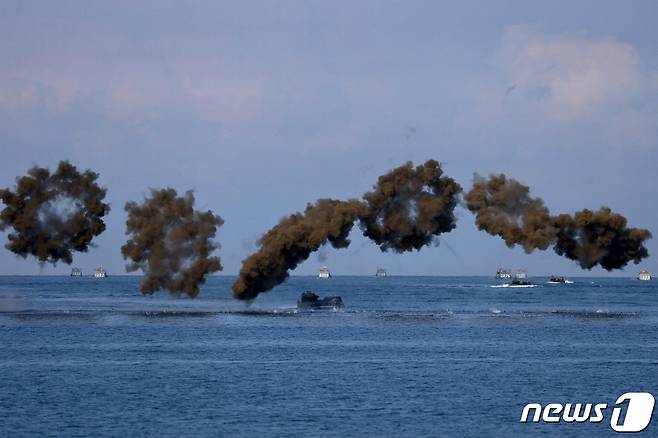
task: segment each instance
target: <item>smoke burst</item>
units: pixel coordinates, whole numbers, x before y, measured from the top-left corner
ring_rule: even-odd
[[[15,190],[6,189],[0,190],[0,197],[6,206],[0,214],[0,230],[14,228],[8,235],[9,242],[5,245],[7,249],[24,258],[31,254],[42,263],[48,262],[54,264],[60,261],[68,264],[72,263],[73,251],[86,252],[91,244],[92,239],[105,231],[105,224],[102,219],[110,210],[109,205],[103,202],[107,191],[96,183],[98,174],[88,170],[81,172],[67,161],[61,161],[55,172],[51,174],[49,169],[35,166],[29,170],[27,175],[17,179]]]
[[[592,211],[585,209],[576,213],[572,216],[563,214],[553,218],[554,225],[557,229],[556,242],[554,248],[557,253],[578,262],[583,269],[590,269],[598,264],[606,270],[612,270],[622,268],[631,261],[636,264],[650,255],[643,243],[652,237],[651,233],[646,229],[628,228],[626,218],[606,207],[602,207],[597,211]]]
[[[549,210],[544,205],[543,200],[531,197],[529,193],[529,188],[512,179],[508,179],[503,175],[493,175],[486,179],[476,175],[473,187],[466,195],[467,208],[476,214],[476,224],[479,229],[502,238],[509,247],[520,244],[528,254],[535,249],[547,249],[554,240],[556,231],[553,226]]]
[[[466,195],[467,206],[476,216],[476,224],[479,229],[501,237],[510,248],[520,244],[528,254],[535,249],[545,250],[552,245],[556,253],[578,262],[583,269],[590,269],[599,264],[606,270],[620,269],[631,261],[637,264],[649,254],[643,243],[652,237],[647,229],[627,228],[627,221],[623,216],[604,207],[595,212],[585,209],[572,215],[566,214],[552,216],[540,198],[534,198],[530,196],[528,187],[503,175],[493,175],[486,179],[476,175],[473,187]]]
[[[454,230],[456,220],[454,214],[461,188],[452,178],[445,177],[439,163],[434,160],[430,160],[414,169],[410,161],[384,175],[380,176],[374,190],[363,195],[366,212],[359,217],[363,234],[375,242],[383,252],[392,249],[397,252],[409,251],[414,249],[418,250],[432,242],[437,235]]]
[[[204,283],[207,274],[222,270],[219,257],[209,257],[210,253],[220,246],[211,240],[215,235],[217,228],[223,224],[223,219],[210,211],[202,212],[194,210],[194,197],[191,191],[180,197],[174,189],[169,189],[151,190],[151,196],[146,198],[143,203],[127,202],[124,208],[128,214],[126,234],[131,236],[121,249],[124,258],[132,261],[125,268],[130,272],[140,269],[146,274],[140,289],[146,295],[164,288],[177,295],[184,293],[194,298],[199,292],[199,285]]]
[[[344,200],[322,199],[313,204],[309,204],[303,213],[295,213],[283,219],[259,240],[259,250],[244,261],[238,278],[233,286],[233,296],[238,299],[249,300],[283,282],[289,276],[288,272],[328,242],[335,248],[347,248],[350,243],[348,236],[357,219],[364,235],[372,240],[384,251],[391,249],[397,252],[411,251],[429,244],[440,234],[452,230],[455,226],[454,210],[461,187],[452,179],[444,176],[438,162],[431,160],[415,168],[409,162],[380,177],[372,192],[365,193],[362,200]]]

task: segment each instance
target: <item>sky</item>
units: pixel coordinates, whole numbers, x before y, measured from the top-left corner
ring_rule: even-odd
[[[314,274],[325,264],[337,275],[372,275],[379,266],[396,275],[493,275],[497,267],[526,268],[530,275],[636,275],[641,267],[658,273],[658,209],[654,202],[658,159],[658,3],[652,1],[470,1],[450,2],[428,1],[64,1],[0,1],[0,187],[9,187],[33,165],[55,167],[61,159],[98,173],[112,209],[106,220],[107,228],[87,253],[76,254],[73,264],[87,272],[102,264],[111,275],[126,273],[120,247],[126,240],[124,203],[142,200],[151,188],[171,187],[181,192],[194,189],[198,209],[212,210],[226,221],[216,234],[225,275],[236,275],[243,259],[256,249],[257,238],[285,216],[322,197],[354,199],[370,189],[379,175],[410,160],[419,164],[432,157],[442,163],[446,173],[468,189],[474,174],[504,173],[524,183],[556,214],[608,206],[628,217],[630,225],[650,229],[656,237],[647,244],[651,257],[622,271],[584,270],[550,251],[528,254],[476,229],[473,214],[459,206],[457,229],[441,237],[437,245],[407,254],[383,253],[355,229],[348,249],[323,248],[291,274]],[[42,265],[0,249],[0,274],[69,274],[68,264]]]

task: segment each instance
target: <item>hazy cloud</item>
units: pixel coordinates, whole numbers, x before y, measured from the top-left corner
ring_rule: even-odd
[[[507,28],[503,41],[502,58],[505,71],[511,82],[517,84],[527,100],[536,102],[542,105],[556,117],[573,117],[595,110],[597,105],[617,104],[627,102],[635,98],[644,87],[645,74],[641,71],[639,58],[636,51],[631,45],[608,39],[591,38],[583,34],[563,35],[546,35],[521,26]]]
[[[200,119],[215,122],[244,122],[256,116],[265,105],[267,77],[255,72],[245,72],[204,41],[187,41],[193,47],[206,46],[206,50],[189,53],[183,49],[168,51],[167,43],[157,47],[132,43],[116,35],[105,35],[84,41],[65,39],[66,44],[55,44],[47,54],[36,51],[26,51],[23,57],[7,63],[0,72],[0,110],[7,112],[25,112],[42,111],[53,114],[81,111],[91,112],[115,119],[154,119],[163,109],[178,108],[196,114]]]
[[[592,135],[601,135],[611,142],[620,141],[654,145],[658,126],[658,109],[655,104],[658,91],[655,72],[644,67],[637,50],[632,45],[610,38],[590,36],[584,33],[554,34],[544,33],[525,26],[511,26],[505,30],[499,49],[494,57],[495,70],[485,84],[478,88],[477,106],[480,116],[489,121],[531,125],[536,128],[567,129],[576,126],[581,129],[603,129]]]

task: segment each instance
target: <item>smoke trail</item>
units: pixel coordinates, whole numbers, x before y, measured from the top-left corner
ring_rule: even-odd
[[[140,269],[146,274],[141,286],[142,293],[149,294],[164,288],[177,295],[182,292],[194,298],[199,292],[199,285],[204,283],[206,274],[222,270],[219,257],[209,257],[210,253],[220,246],[211,240],[215,235],[217,228],[223,224],[221,217],[214,215],[211,211],[201,212],[194,210],[194,197],[191,191],[178,198],[176,190],[170,189],[151,190],[151,196],[146,198],[142,204],[131,202],[126,203],[125,209],[128,214],[126,234],[132,236],[121,249],[124,258],[132,261],[126,268],[128,272]]]
[[[15,192],[7,188],[0,191],[0,197],[6,206],[0,214],[0,231],[11,227],[14,231],[9,233],[6,248],[24,258],[31,254],[42,263],[49,262],[55,264],[59,261],[71,264],[73,251],[87,252],[93,238],[105,231],[105,225],[102,219],[110,210],[110,205],[103,203],[107,190],[96,184],[98,174],[88,170],[81,173],[67,161],[61,161],[53,174],[46,168],[34,167],[28,171],[28,175],[17,178]]]
[[[501,237],[509,247],[520,244],[528,254],[535,249],[545,250],[551,245],[556,253],[578,262],[583,269],[590,269],[598,264],[607,270],[620,269],[631,261],[637,264],[649,254],[643,242],[652,237],[647,229],[627,228],[627,221],[623,216],[604,207],[595,212],[586,209],[572,215],[566,214],[552,216],[541,199],[530,197],[528,187],[512,179],[508,179],[503,175],[493,175],[486,179],[476,175],[473,187],[466,195],[467,206],[476,216],[476,223],[479,229]]]
[[[461,188],[453,179],[443,176],[438,162],[429,159],[424,165],[414,168],[410,162],[380,177],[373,191],[365,194],[362,201],[356,200],[343,201],[328,199],[322,199],[307,207],[304,213],[296,213],[283,219],[259,240],[259,250],[244,261],[239,277],[233,285],[233,296],[238,299],[249,300],[283,282],[288,276],[288,272],[327,242],[337,249],[349,246],[348,236],[357,219],[364,234],[379,245],[382,251],[392,250],[402,252],[420,248],[431,243],[434,237],[455,227],[455,218],[453,213]]]
[[[314,205],[308,204],[303,214],[295,213],[283,219],[259,240],[259,250],[244,260],[239,276],[233,286],[233,296],[240,299],[249,300],[283,282],[288,278],[288,271],[309,257],[312,252],[316,251],[324,244],[328,242],[335,248],[346,248],[350,242],[347,238],[357,217],[365,210],[363,204],[357,201],[341,201],[330,199],[320,199]]]

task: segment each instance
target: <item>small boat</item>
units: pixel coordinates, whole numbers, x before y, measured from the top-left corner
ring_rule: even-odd
[[[638,280],[645,281],[649,281],[653,278],[652,277],[649,271],[645,270],[641,270],[638,275]]]
[[[320,278],[330,278],[331,276],[331,274],[328,268],[327,267],[323,267],[321,268],[320,268],[318,276]]]
[[[528,281],[522,279],[516,278],[509,284],[508,288],[509,287],[514,288],[523,288],[536,287],[537,285]]]
[[[522,281],[514,280],[510,283],[500,284],[495,284],[488,287],[501,288],[499,287],[508,288],[520,288],[537,287],[537,285],[533,283],[531,283],[527,281]]]
[[[81,269],[79,268],[73,267],[70,274],[71,277],[82,277],[83,274]]]
[[[375,275],[377,277],[386,277],[387,275],[387,273],[386,269],[380,268],[378,268]]]
[[[556,276],[552,275],[547,282],[549,284],[573,284],[573,281],[567,280],[565,277],[561,276]]]
[[[308,309],[331,310],[337,310],[345,306],[340,296],[333,296],[321,298],[316,294],[311,291],[305,291],[300,297],[297,303],[298,309]]]
[[[489,287],[496,288],[531,288],[538,287],[538,285],[524,280],[515,279],[508,283],[496,285],[492,285]]]
[[[93,277],[96,278],[105,278],[107,277],[107,273],[103,267],[102,266],[98,268],[97,268],[93,274]]]
[[[512,281],[510,283],[506,283],[501,285],[493,286],[492,287],[526,288],[537,287],[537,285],[527,280],[527,275],[525,270],[517,270]]]

